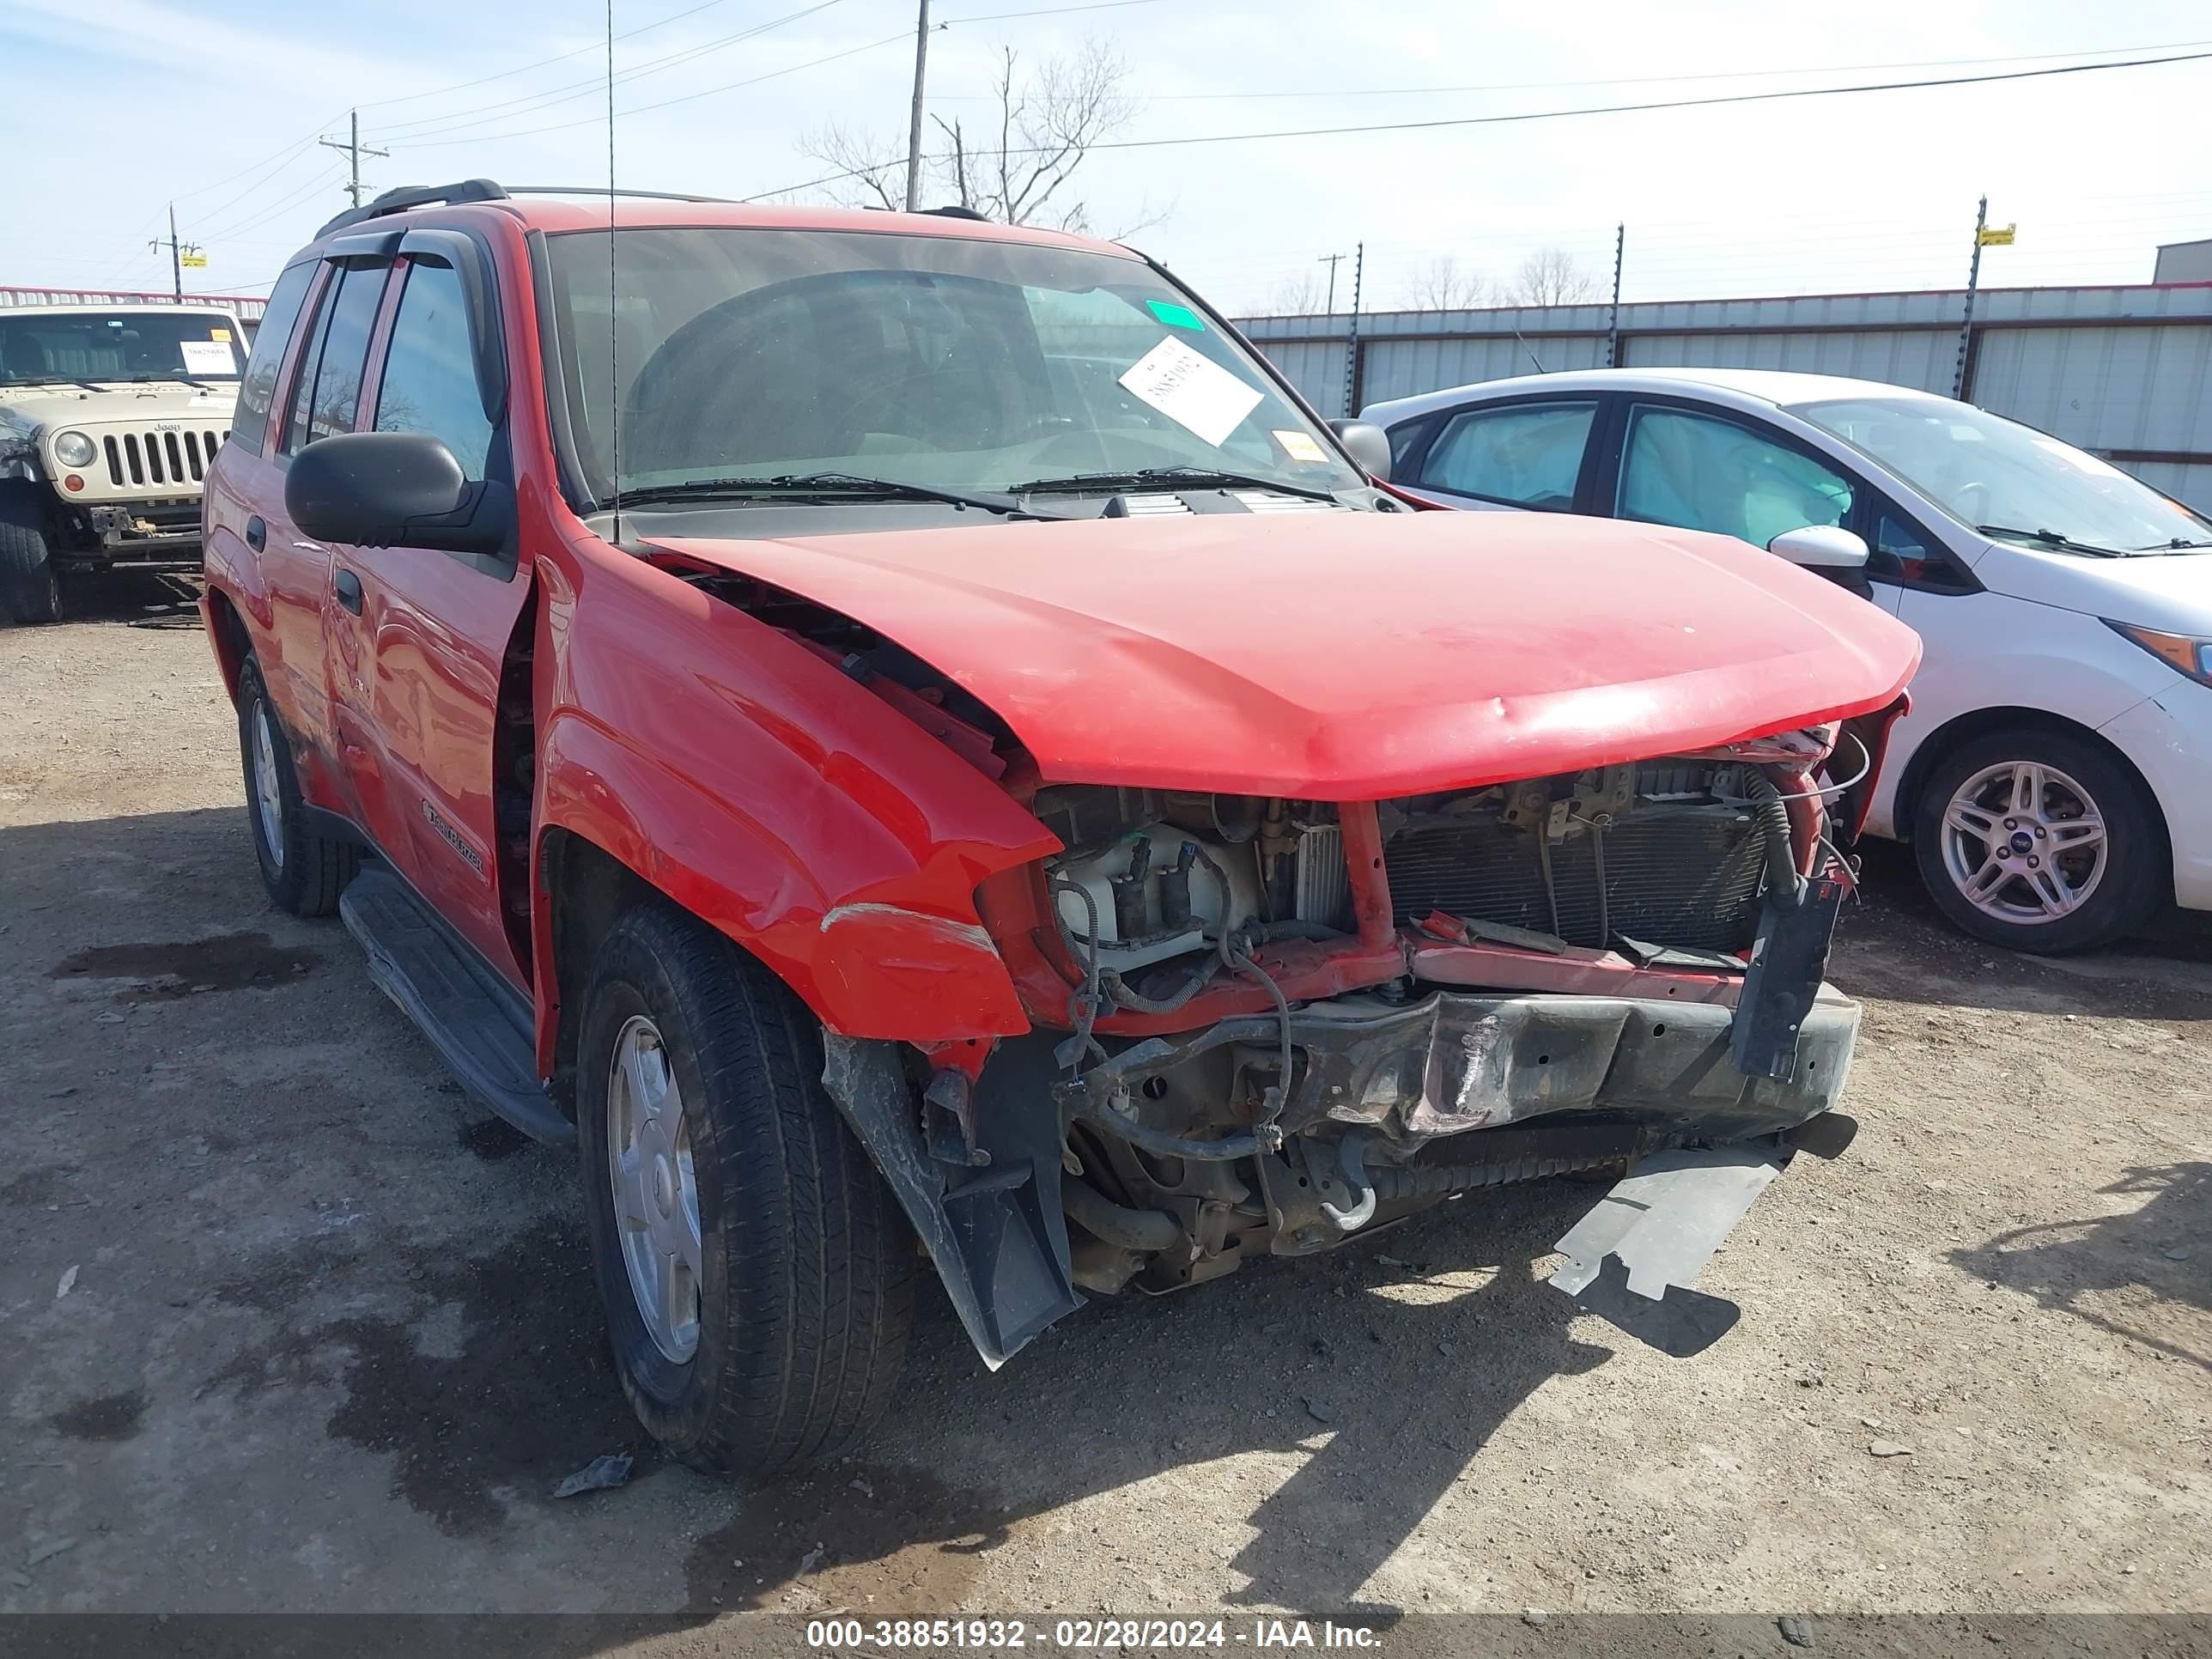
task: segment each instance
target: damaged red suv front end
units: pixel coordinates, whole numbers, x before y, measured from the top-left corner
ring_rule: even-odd
[[[1464,1189],[1569,1170],[1780,1164],[1844,1088],[1859,1010],[1822,981],[1837,908],[1850,885],[1851,787],[1872,774],[1918,652],[1910,632],[1840,590],[1721,538],[1584,520],[1316,513],[1285,518],[1052,525],[1015,540],[960,532],[767,544],[662,543],[686,563],[744,573],[736,599],[874,690],[1030,813],[1053,850],[996,869],[975,887],[975,919],[878,915],[879,967],[955,988],[1003,975],[1020,1015],[916,1044],[830,1034],[827,1083],[915,1218],[980,1350],[995,1364],[1091,1292],[1175,1289],[1230,1271],[1251,1254],[1308,1254]]]

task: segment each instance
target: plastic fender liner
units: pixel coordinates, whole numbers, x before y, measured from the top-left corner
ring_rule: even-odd
[[[824,1032],[824,1085],[893,1191],[929,1253],[955,1310],[988,1366],[994,1370],[1048,1327],[1083,1304],[1072,1282],[1069,1248],[1060,1194],[1064,1141],[1060,1113],[1050,1103],[1048,1047],[1002,1042],[987,1064],[975,1088],[976,1143],[991,1160],[981,1168],[957,1167],[929,1156],[921,1133],[920,1104],[905,1070],[900,1044]]]

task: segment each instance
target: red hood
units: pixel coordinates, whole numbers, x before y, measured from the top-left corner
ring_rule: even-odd
[[[1898,696],[1919,661],[1918,637],[1874,605],[1770,554],[1720,536],[1561,515],[1314,513],[993,524],[778,540],[665,540],[659,544],[802,594],[859,620],[948,674],[1006,720],[1049,780],[1346,800],[1380,799],[1546,775],[1718,744],[1875,709]]]

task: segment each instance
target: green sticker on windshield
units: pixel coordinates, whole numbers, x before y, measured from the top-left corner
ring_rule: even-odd
[[[1197,313],[1184,306],[1169,301],[1156,300],[1147,302],[1149,309],[1161,323],[1170,326],[1195,331],[1205,331],[1205,322]]]

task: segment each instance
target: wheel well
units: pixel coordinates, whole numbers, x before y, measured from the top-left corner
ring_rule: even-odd
[[[556,827],[545,831],[539,851],[540,880],[548,898],[555,979],[561,1009],[556,1033],[552,1087],[556,1100],[572,1118],[574,1113],[574,1071],[584,993],[597,950],[623,910],[635,902],[666,896],[611,854],[575,833]]]
[[[210,586],[206,591],[206,602],[210,627],[210,636],[227,690],[234,704],[236,699],[240,672],[252,646],[245,623],[230,599],[220,589]]]
[[[1899,783],[1893,817],[1900,839],[1910,840],[1927,780],[1943,758],[1966,743],[1994,732],[2021,728],[2057,732],[2085,742],[2104,752],[2132,781],[2146,806],[2160,844],[2163,867],[2171,872],[2171,843],[2162,805],[2134,763],[2118,748],[2091,727],[2047,710],[2015,707],[1997,707],[1976,710],[1960,716],[1934,732],[1917,747]]]

